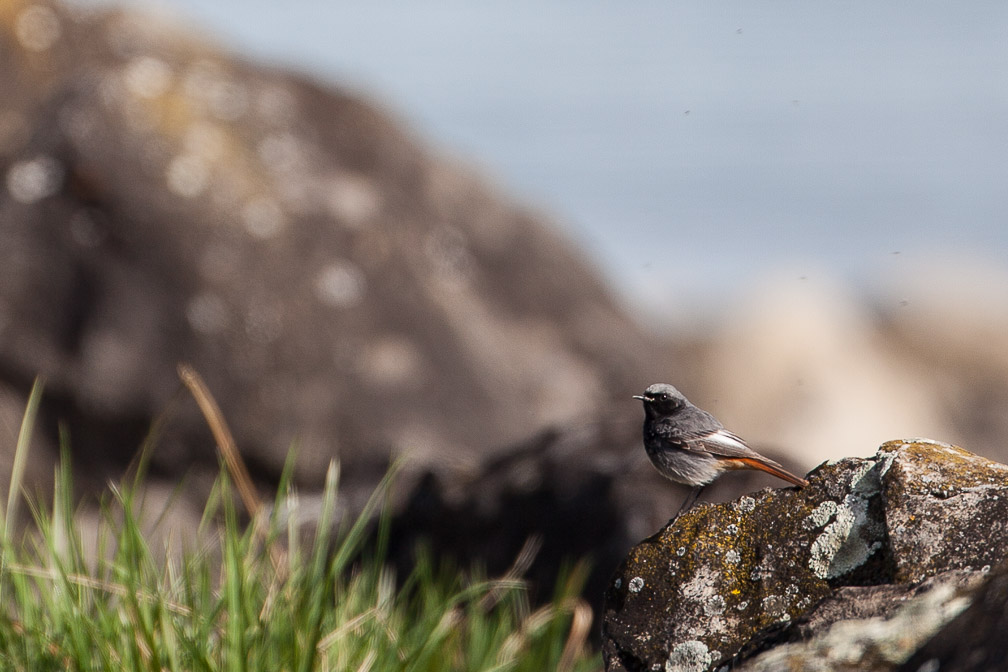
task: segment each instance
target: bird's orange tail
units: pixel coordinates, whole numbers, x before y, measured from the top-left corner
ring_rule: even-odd
[[[747,468],[766,472],[799,487],[807,487],[808,481],[789,472],[780,465],[775,462],[769,461],[763,461],[746,457],[735,457],[728,460],[732,462],[740,463],[737,468]]]

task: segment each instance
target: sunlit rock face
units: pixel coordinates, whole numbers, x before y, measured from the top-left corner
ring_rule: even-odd
[[[378,463],[399,452],[424,465],[475,463],[489,452],[525,439],[546,426],[597,419],[599,409],[636,391],[658,349],[619,311],[593,268],[539,217],[502,197],[468,170],[438,157],[375,106],[347,93],[235,59],[162,17],[13,0],[0,7],[0,270],[0,374],[23,388],[38,372],[47,376],[50,401],[68,418],[77,448],[123,455],[135,450],[147,423],[172,407],[155,460],[163,468],[187,468],[193,460],[214,463],[213,453],[192,404],[170,405],[178,390],[176,364],[187,361],[205,377],[257,471],[277,474],[292,443],[299,447],[298,475],[307,482],[320,479],[330,458]]]
[[[725,666],[748,670],[896,670],[942,631],[973,603],[986,614],[1005,611],[1003,586],[999,603],[984,606],[987,581],[1003,585],[1005,551],[1008,547],[1008,467],[944,443],[915,439],[885,443],[871,458],[851,458],[825,463],[810,473],[808,488],[765,491],[724,504],[697,506],[633,548],[609,583],[604,614],[603,641],[607,670],[715,670]],[[976,643],[976,652],[1004,651],[1003,633],[985,626]],[[943,644],[934,653],[950,662],[954,653]],[[960,649],[959,664],[969,659],[970,652]],[[947,669],[999,669],[951,666]]]

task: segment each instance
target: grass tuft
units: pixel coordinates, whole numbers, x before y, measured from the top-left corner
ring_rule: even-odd
[[[28,498],[34,524],[17,533],[12,522],[22,491],[21,479],[42,386],[37,382],[26,411],[0,541],[0,670],[82,670],[291,671],[415,672],[542,671],[582,672],[601,669],[600,659],[586,648],[592,612],[578,596],[585,580],[585,567],[578,565],[560,579],[553,602],[532,612],[519,570],[496,579],[454,569],[437,561],[430,550],[418,549],[414,569],[401,578],[384,560],[389,528],[385,504],[393,475],[387,476],[358,518],[340,520],[337,507],[339,471],[335,462],[328,470],[317,524],[309,531],[298,525],[300,501],[290,482],[290,460],[273,505],[257,503],[251,517],[237,507],[239,498],[248,506],[248,491],[235,497],[234,466],[223,459],[216,485],[205,509],[201,531],[211,541],[179,553],[152,545],[141,526],[143,468],[110,491],[101,504],[99,523],[86,526],[75,508],[68,446],[64,436],[51,505]]]

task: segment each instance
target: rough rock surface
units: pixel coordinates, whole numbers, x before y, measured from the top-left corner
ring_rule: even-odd
[[[943,627],[898,670],[902,672],[987,672],[1007,669],[1008,665],[1008,601],[1008,564],[1003,563],[974,592],[970,606]]]
[[[852,458],[824,464],[809,474],[809,488],[766,491],[723,505],[700,505],[632,549],[607,589],[603,631],[604,654],[608,670],[708,670],[730,663],[743,669],[891,670],[906,661],[927,639],[980,595],[979,581],[1008,551],[1008,468],[949,445],[923,440],[887,443],[870,459]]]
[[[844,600],[866,599],[879,608],[876,615],[860,615],[856,617],[834,618],[829,606],[818,606],[812,616],[822,622],[808,637],[799,641],[782,644],[740,665],[736,669],[748,672],[777,672],[781,670],[798,669],[810,672],[836,672],[893,671],[933,633],[983,592],[985,570],[976,571],[951,570],[937,575],[919,585],[892,594],[884,587],[867,589],[868,595],[861,592],[845,595]],[[839,604],[839,600],[830,598],[829,603]]]

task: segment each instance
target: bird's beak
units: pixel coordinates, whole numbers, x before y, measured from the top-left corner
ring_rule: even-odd
[[[633,395],[632,397],[633,399],[637,399],[643,401],[645,400],[645,397],[638,395]]]

